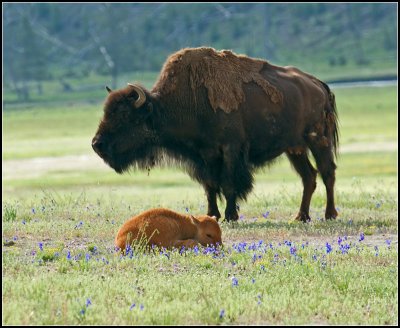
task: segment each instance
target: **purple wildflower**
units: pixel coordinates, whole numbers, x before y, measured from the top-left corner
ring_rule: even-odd
[[[220,312],[219,317],[221,320],[223,318],[225,314],[225,310],[223,308]]]
[[[144,309],[144,305],[142,304],[140,304],[140,310],[142,311]]]
[[[232,286],[238,286],[238,279],[237,278],[233,276],[231,279],[232,281]]]
[[[92,305],[92,303],[90,299],[91,298],[87,298],[86,303],[86,307],[89,307],[87,306]]]
[[[290,254],[292,255],[296,255],[296,249],[294,246],[290,248]]]
[[[365,233],[361,232],[359,240],[359,242],[363,241],[365,238],[364,234]]]
[[[326,246],[326,251],[328,255],[332,250],[332,247],[327,241]]]
[[[43,243],[41,242],[38,243],[40,251],[43,251]]]
[[[136,305],[137,304],[133,303],[132,304],[129,309],[131,311]]]
[[[391,242],[391,241],[392,240],[388,239],[386,241],[385,239],[385,243],[389,246],[387,247],[390,248]]]
[[[339,235],[338,239],[337,243],[338,241],[338,245],[340,245],[342,242],[343,241],[341,237]]]
[[[268,217],[270,212],[268,211],[264,213],[261,215],[265,218],[267,218]]]
[[[251,282],[254,284],[256,280],[253,278],[252,278]]]
[[[85,257],[86,261],[89,261],[90,257],[90,254],[86,253]]]

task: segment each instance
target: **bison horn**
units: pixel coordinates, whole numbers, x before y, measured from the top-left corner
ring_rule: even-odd
[[[138,99],[136,100],[134,104],[136,108],[138,108],[144,104],[146,100],[146,96],[142,88],[139,86],[135,84],[128,83],[129,87],[130,85],[138,95]]]
[[[107,86],[106,85],[106,90],[110,93],[113,91]]]

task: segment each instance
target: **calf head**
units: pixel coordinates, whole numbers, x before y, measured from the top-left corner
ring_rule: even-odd
[[[211,245],[218,245],[216,244],[222,245],[222,236],[221,238],[222,233],[219,225],[215,218],[216,217],[203,216],[199,216],[201,217],[194,218],[195,223],[197,227],[197,231],[196,240],[204,246]]]
[[[106,87],[109,94],[105,102],[104,109],[104,114],[97,131],[92,141],[92,146],[95,152],[111,167],[118,173],[121,173],[136,162],[145,166],[147,165],[139,162],[145,162],[151,160],[151,145],[152,141],[155,137],[155,133],[151,126],[151,117],[153,110],[153,106],[151,101],[142,87],[134,84],[129,84],[126,88],[114,91]]]

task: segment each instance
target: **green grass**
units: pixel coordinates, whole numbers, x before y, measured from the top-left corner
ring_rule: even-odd
[[[4,111],[3,142],[2,241],[3,273],[2,277],[3,325],[132,325],[237,324],[306,325],[311,324],[398,325],[398,211],[397,150],[342,152],[337,160],[336,205],[340,216],[334,221],[323,221],[326,201],[325,189],[320,178],[312,199],[310,213],[312,221],[306,225],[293,220],[301,202],[302,183],[285,157],[256,174],[254,189],[246,202],[240,202],[240,221],[233,225],[222,222],[224,249],[217,253],[203,248],[197,253],[190,251],[180,254],[178,250],[152,254],[138,252],[122,257],[114,253],[113,244],[116,233],[126,219],[149,208],[163,206],[182,213],[203,214],[206,210],[206,199],[202,188],[184,173],[172,168],[155,168],[151,172],[135,171],[119,176],[93,155],[90,143],[102,113],[100,105],[83,104],[67,106],[22,108]],[[341,127],[341,145],[344,149],[352,143],[397,142],[397,116],[396,87],[339,89],[335,90]],[[68,156],[89,155],[90,163],[83,168],[63,166],[44,169],[35,164],[35,157]],[[221,199],[218,206],[223,211],[225,204]]]
[[[122,257],[113,252],[112,240],[125,218],[146,208],[138,199],[133,203],[109,197],[100,200],[84,194],[79,198],[48,193],[32,202],[32,207],[17,203],[18,221],[3,224],[3,241],[15,238],[15,246],[3,247],[3,324],[104,324],[227,324],[395,324],[397,319],[397,263],[398,249],[394,239],[389,246],[385,241],[396,231],[395,204],[390,202],[380,208],[366,211],[354,208],[343,209],[341,218],[331,222],[316,220],[309,224],[289,223],[284,213],[293,206],[282,198],[278,208],[268,207],[271,212],[266,220],[259,211],[256,220],[249,218],[242,219],[235,227],[222,222],[224,249],[219,254],[202,248],[198,254],[193,251],[182,254],[176,251],[151,254],[135,253]],[[185,204],[193,214],[199,213],[195,196],[181,204],[171,204],[173,208],[182,212]],[[343,240],[342,245],[350,248],[344,254],[337,242],[339,235]],[[369,229],[374,231],[359,242],[360,233]],[[365,217],[365,212],[373,213],[374,219]],[[333,249],[327,254],[327,242]],[[237,287],[233,283],[233,276],[238,282]],[[384,192],[377,197],[388,197]],[[262,246],[258,247],[259,240],[263,240]],[[226,314],[220,319],[221,310]]]

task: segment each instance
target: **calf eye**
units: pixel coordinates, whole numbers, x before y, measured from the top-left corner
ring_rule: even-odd
[[[206,234],[207,237],[211,238],[213,237],[209,234]]]

